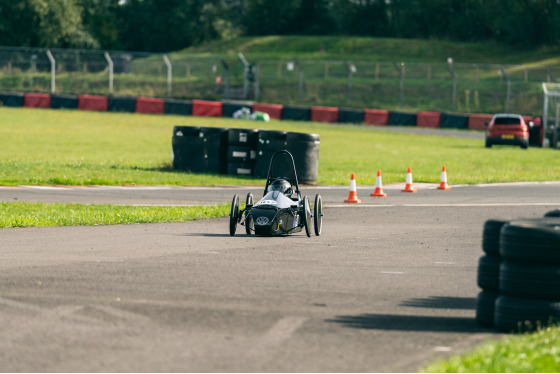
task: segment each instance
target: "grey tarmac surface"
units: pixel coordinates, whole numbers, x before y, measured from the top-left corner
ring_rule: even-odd
[[[414,372],[432,360],[468,349],[491,337],[501,337],[494,330],[478,327],[474,320],[477,289],[476,278],[483,222],[489,218],[541,217],[547,211],[560,208],[560,183],[553,182],[461,187],[455,185],[451,191],[437,191],[430,185],[417,185],[418,194],[400,193],[402,185],[384,186],[389,198],[370,198],[371,186],[357,189],[362,205],[342,204],[348,188],[301,188],[306,195],[322,194],[325,200],[323,236],[308,238],[303,234],[277,238],[263,238],[239,234],[232,238],[227,234],[228,218],[181,223],[109,226],[0,229],[0,367],[7,372],[51,371],[222,372]],[[187,189],[183,188],[144,189],[92,188],[70,189],[0,188],[0,201],[67,201],[91,203],[110,202],[153,204],[230,202],[234,192],[244,196],[250,188]],[[263,193],[255,186],[255,194]]]

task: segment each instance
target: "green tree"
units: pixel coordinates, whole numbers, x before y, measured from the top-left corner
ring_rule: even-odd
[[[120,5],[118,19],[121,30],[120,37],[123,47],[128,50],[140,51],[163,52],[185,48],[219,36],[214,26],[219,6],[219,0],[168,0],[164,2],[157,0],[129,0]]]
[[[99,47],[97,41],[83,28],[81,14],[81,7],[77,5],[76,0],[20,0],[16,1],[6,0],[0,0],[0,44],[16,46],[39,47],[51,48],[56,47],[91,48]]]
[[[98,41],[100,48],[115,50],[122,49],[122,43],[120,37],[118,17],[119,7],[119,0],[77,0],[82,10],[82,17],[84,29]]]

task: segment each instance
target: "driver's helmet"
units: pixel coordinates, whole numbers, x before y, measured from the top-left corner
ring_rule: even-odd
[[[282,192],[283,194],[287,195],[291,195],[292,193],[292,187],[290,183],[287,180],[283,179],[277,179],[271,183],[269,187],[269,192],[276,191]]]

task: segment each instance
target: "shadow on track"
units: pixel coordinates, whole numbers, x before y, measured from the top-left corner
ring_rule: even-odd
[[[453,309],[475,310],[476,306],[476,298],[466,297],[451,297],[434,296],[427,298],[416,298],[403,301],[398,305],[401,306],[423,308]]]
[[[363,314],[359,315],[354,315],[338,316],[333,319],[327,319],[326,322],[337,323],[349,328],[379,330],[410,331],[445,332],[462,333],[475,333],[489,331],[489,329],[485,329],[476,324],[475,318],[463,317],[427,316],[393,315],[387,314]]]

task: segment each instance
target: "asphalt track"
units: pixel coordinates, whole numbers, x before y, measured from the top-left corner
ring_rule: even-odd
[[[560,208],[560,182],[473,186],[453,186],[452,191],[437,191],[433,185],[417,185],[418,194],[400,193],[401,185],[383,186],[389,197],[375,199],[369,196],[372,186],[357,189],[362,205],[343,204],[348,188],[301,188],[305,195],[321,193],[325,201],[323,236],[308,238],[302,234],[278,238],[251,237],[241,234],[230,238],[227,218],[183,223],[108,226],[0,229],[0,369],[9,372],[123,372],[413,372],[434,359],[462,351],[498,334],[475,324],[476,275],[481,249],[482,225],[487,218],[540,217],[547,211]],[[25,201],[181,205],[230,201],[233,194],[262,193],[261,188],[0,188],[0,201]]]

